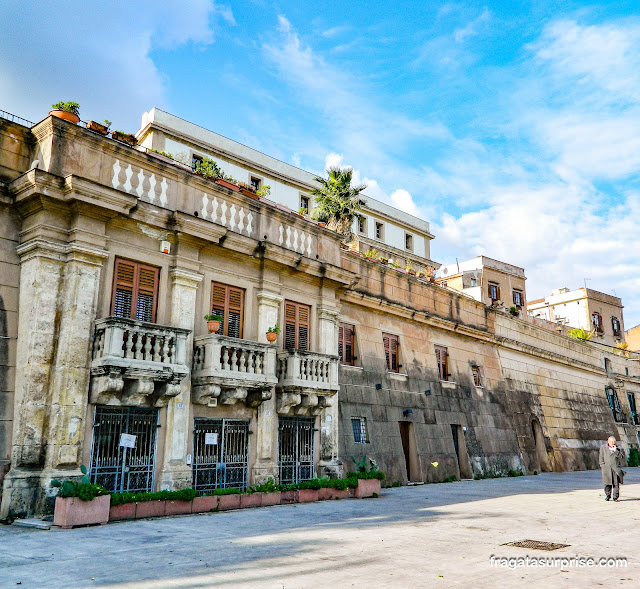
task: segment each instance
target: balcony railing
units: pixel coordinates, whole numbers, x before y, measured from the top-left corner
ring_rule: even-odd
[[[230,404],[242,400],[253,406],[270,397],[272,388],[277,384],[276,369],[276,350],[273,345],[213,334],[195,338],[192,370],[193,402],[216,405],[219,397],[221,404]]]
[[[280,387],[284,389],[313,390],[328,392],[334,392],[339,389],[338,380],[338,366],[339,358],[335,356],[311,352],[295,350],[289,350],[278,353],[278,379]]]
[[[117,317],[110,317],[96,321],[91,363],[92,385],[92,403],[119,403],[131,405],[149,404],[151,397],[154,404],[160,404],[181,392],[179,382],[189,373],[186,364],[186,342],[191,330],[160,325]]]

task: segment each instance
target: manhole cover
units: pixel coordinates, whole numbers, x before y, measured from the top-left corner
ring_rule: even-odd
[[[535,550],[541,550],[550,551],[568,547],[571,545],[548,542],[531,540],[521,540],[523,541],[518,541],[501,544],[504,546],[511,546],[525,548]]]

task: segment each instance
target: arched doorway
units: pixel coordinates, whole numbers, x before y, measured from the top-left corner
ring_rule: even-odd
[[[544,436],[540,423],[537,418],[534,418],[531,424],[536,453],[541,472],[552,472],[545,443]]]

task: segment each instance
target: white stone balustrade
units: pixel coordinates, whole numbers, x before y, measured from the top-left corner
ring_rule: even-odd
[[[231,404],[243,400],[254,407],[271,396],[271,391],[277,382],[276,371],[276,348],[272,345],[212,334],[195,338],[192,371],[192,398],[194,402],[212,405],[216,405],[219,398],[221,404]]]
[[[191,330],[165,326],[123,318],[110,317],[96,321],[91,366],[92,382],[91,401],[112,404],[141,405],[149,404],[149,398],[153,398],[153,404],[160,405],[179,393],[179,383],[188,373],[186,362],[186,342]]]
[[[315,390],[319,392],[323,391],[329,394],[339,390],[338,377],[338,357],[321,353],[293,350],[278,352],[278,368],[279,386],[284,389]]]

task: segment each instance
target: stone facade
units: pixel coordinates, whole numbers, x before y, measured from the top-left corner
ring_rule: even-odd
[[[594,467],[598,443],[612,432],[627,447],[638,444],[630,395],[640,394],[640,372],[635,354],[572,340],[463,295],[342,248],[338,235],[269,201],[242,194],[193,174],[191,170],[49,116],[31,129],[0,120],[0,173],[0,424],[0,460],[4,470],[1,516],[42,512],[50,506],[50,479],[78,475],[80,464],[87,464],[96,480],[117,489],[175,489],[193,485],[244,486],[269,479],[298,480],[317,475],[340,476],[366,455],[375,460],[392,481],[437,481],[452,477],[492,476],[514,470],[564,470]],[[156,294],[145,318],[119,315],[116,264],[123,260],[152,270]],[[241,333],[209,334],[203,317],[212,311],[214,282],[243,292]],[[294,333],[284,329],[291,304],[309,311],[295,328],[309,342],[302,351],[288,349],[284,341]],[[340,362],[339,336],[345,323],[353,327],[353,365]],[[388,337],[399,343],[395,364],[386,362]],[[278,323],[283,329],[275,345],[267,342],[266,331]],[[134,435],[134,447],[130,447],[120,433]],[[224,461],[215,453],[228,444]]]

